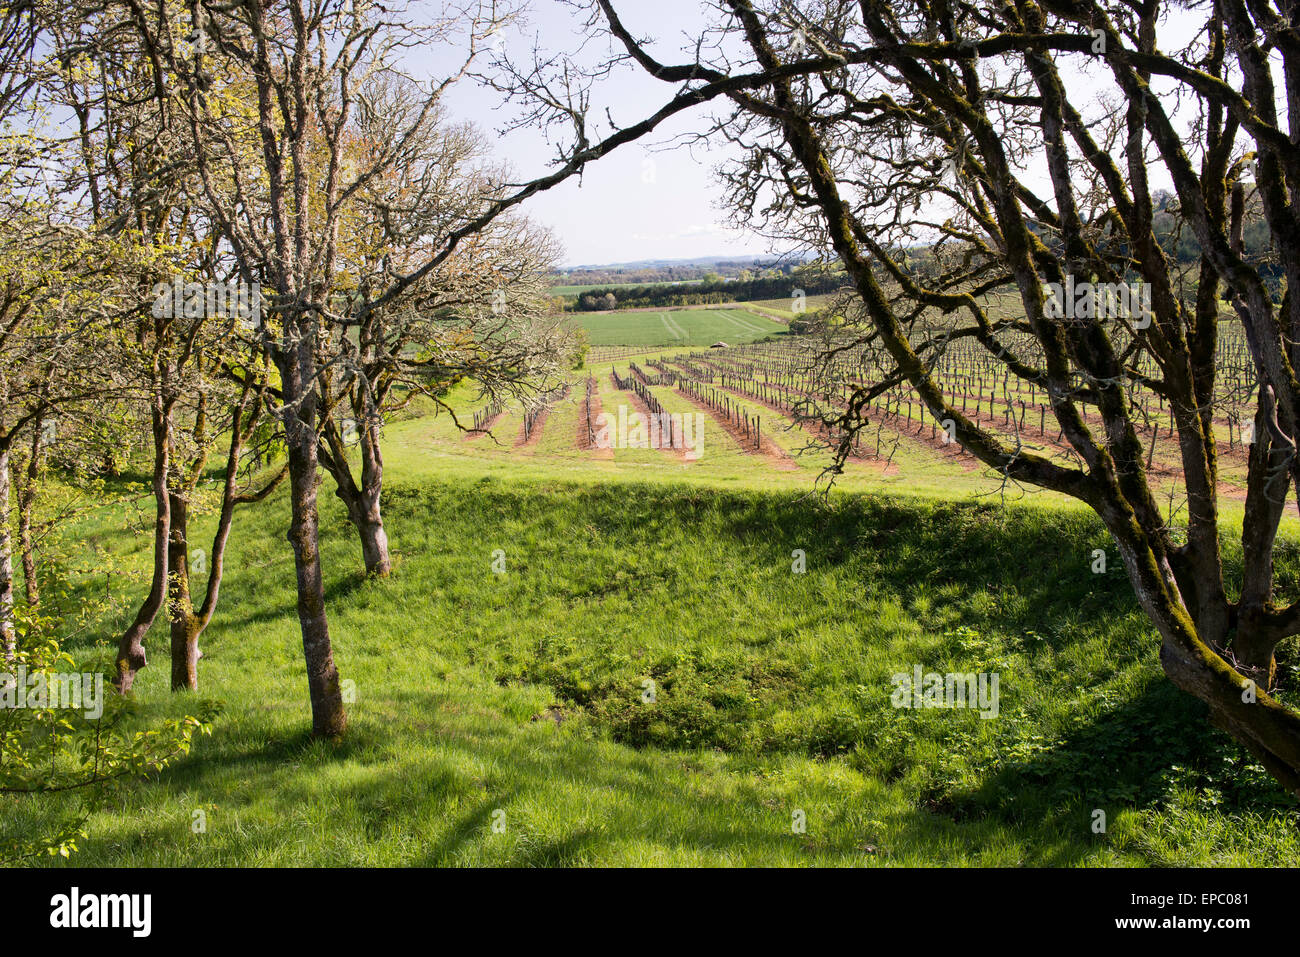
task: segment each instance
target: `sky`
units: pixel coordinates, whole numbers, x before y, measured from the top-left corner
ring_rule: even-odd
[[[674,118],[642,140],[627,145],[589,165],[580,180],[576,178],[530,199],[523,208],[530,217],[552,228],[564,248],[563,265],[594,265],[650,259],[680,259],[719,255],[767,255],[767,240],[726,229],[717,204],[721,194],[712,172],[728,153],[715,145],[671,148],[673,138],[703,126],[704,112],[697,111],[685,118]],[[510,108],[501,108],[501,94],[467,81],[453,87],[446,100],[453,118],[471,121],[494,137],[496,157],[510,164],[520,180],[548,172],[545,162],[555,151],[538,132],[520,130],[502,138],[495,134],[511,117]],[[653,35],[670,41],[659,47],[668,59],[702,18],[699,0],[627,0],[617,9],[635,36]],[[677,88],[627,68],[601,82],[598,110],[602,118],[607,105],[620,125],[640,120],[668,100]],[[526,29],[509,31],[502,39],[510,55],[527,55],[535,40],[544,49],[573,49],[579,40],[580,24],[565,6],[552,0],[534,0]]]
[[[754,234],[727,229],[719,204],[722,194],[713,171],[732,153],[718,143],[679,145],[681,135],[707,128],[708,106],[667,120],[657,131],[588,165],[584,174],[528,200],[523,210],[536,221],[550,227],[562,243],[564,266],[597,265],[652,259],[688,259],[715,255],[766,256],[788,252]],[[496,159],[510,165],[520,182],[550,171],[547,162],[555,152],[538,131],[529,129],[500,133],[514,114],[498,92],[467,80],[451,88],[446,101],[453,119],[472,122],[491,135]],[[705,0],[621,0],[615,6],[633,36],[657,38],[649,49],[663,62],[685,62],[703,24],[711,21]],[[582,18],[561,0],[532,0],[525,25],[506,31],[499,40],[512,59],[526,59],[534,46],[549,51],[575,51],[575,62],[588,62],[608,50],[604,39],[583,44]],[[606,107],[620,126],[639,121],[667,101],[678,85],[660,82],[629,66],[601,80],[592,114],[603,121]],[[1169,52],[1186,45],[1195,33],[1200,16],[1176,12],[1161,27],[1159,42]],[[445,72],[454,50],[430,51],[419,65],[434,75]],[[1075,95],[1092,82],[1085,75],[1100,71],[1099,81],[1106,77],[1105,65],[1090,62],[1072,81]],[[1045,197],[1051,196],[1045,170],[1026,172],[1026,183]],[[1167,186],[1164,169],[1152,169],[1154,187]]]

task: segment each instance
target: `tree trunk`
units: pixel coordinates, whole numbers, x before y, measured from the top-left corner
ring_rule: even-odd
[[[1274,599],[1274,570],[1273,552],[1290,482],[1288,471],[1291,448],[1275,442],[1267,423],[1273,404],[1265,390],[1261,395],[1255,419],[1255,440],[1249,447],[1248,489],[1242,536],[1242,580],[1235,634],[1230,649],[1239,669],[1267,688],[1272,686],[1276,671],[1274,652],[1280,636],[1276,629],[1269,628],[1266,620]]]
[[[357,518],[357,526],[361,539],[367,574],[384,578],[391,573],[391,563],[386,532],[384,528],[381,510],[381,496],[383,484],[383,462],[379,439],[378,416],[373,413],[368,415],[361,431],[360,439],[362,458],[361,506]]]
[[[1281,784],[1300,796],[1300,717],[1269,697],[1265,687],[1257,680],[1255,689],[1199,636],[1179,594],[1173,568],[1153,554],[1117,509],[1104,507],[1100,510],[1116,541],[1138,601],[1161,635],[1160,662],[1167,676],[1177,686],[1209,706],[1211,723],[1229,734],[1249,750]]]
[[[365,519],[359,526],[359,531],[367,575],[386,577],[391,573],[391,560],[389,555],[388,540],[377,505],[373,513],[373,520]]]
[[[200,634],[198,617],[187,611],[172,619],[171,626],[171,650],[172,670],[171,687],[172,691],[198,691],[198,664],[199,655],[198,642]]]
[[[322,462],[335,481],[335,494],[345,506],[350,521],[357,530],[361,544],[365,569],[368,576],[387,577],[392,571],[388,540],[382,517],[381,500],[383,481],[383,463],[377,428],[372,419],[368,419],[359,431],[362,466],[360,485],[354,479],[345,449],[334,421],[326,423],[324,431],[328,446]]]
[[[173,691],[198,690],[198,640],[200,632],[200,621],[194,612],[190,589],[187,533],[188,529],[188,503],[184,496],[173,493],[170,497],[171,523],[169,538],[169,599],[171,654],[171,687]]]
[[[12,548],[10,529],[10,453],[8,448],[0,449],[0,650],[6,664],[12,664],[16,652],[17,636],[14,614],[14,602]]]
[[[1173,684],[1209,705],[1209,721],[1238,741],[1260,761],[1268,772],[1293,794],[1300,796],[1300,718],[1267,696],[1261,685],[1249,696],[1237,674],[1227,665],[1214,656],[1196,653],[1181,642],[1166,640],[1161,647],[1160,658],[1163,669]]]
[[[1268,628],[1263,620],[1262,609],[1251,607],[1240,612],[1237,630],[1231,644],[1231,652],[1237,670],[1253,680],[1264,690],[1271,688],[1276,676],[1275,650],[1279,640],[1276,630]]]
[[[314,389],[314,366],[308,337],[300,335],[300,340],[280,362],[285,400],[284,423],[288,453],[292,516],[288,539],[295,552],[299,615],[312,711],[314,736],[332,738],[342,735],[347,727],[339,676],[333,658],[324,598],[323,577],[320,559],[317,501],[318,442],[315,426],[317,401]]]
[[[170,406],[158,406],[153,412],[153,427],[155,454],[152,484],[156,505],[156,516],[153,540],[154,566],[150,591],[132,623],[120,638],[117,656],[117,674],[113,682],[121,694],[130,692],[136,674],[148,664],[143,640],[166,599],[168,575],[168,554],[170,530],[170,498],[167,482],[170,463],[169,442],[171,413]]]
[[[32,533],[32,496],[28,489],[24,488],[19,500],[19,537],[26,604],[32,610],[38,609],[40,602],[40,592],[37,578],[36,563]]]
[[[240,460],[246,440],[261,414],[261,395],[257,396],[249,421],[245,417],[252,388],[248,383],[234,408],[220,514],[210,553],[202,604],[197,610],[194,605],[188,550],[188,497],[195,489],[199,473],[195,473],[183,494],[171,495],[171,528],[169,540],[169,596],[171,633],[172,691],[198,690],[197,662],[203,657],[197,644],[213,618],[224,574],[224,557],[232,525],[234,511],[239,503],[262,501],[279,485],[285,474],[283,469],[258,492],[241,496],[237,490]]]
[[[32,530],[32,523],[41,450],[41,423],[38,419],[30,451],[30,455],[19,495],[19,538],[25,590],[25,597],[28,608],[34,610],[39,607],[40,595]]]
[[[379,446],[379,428],[374,415],[369,415],[361,430],[361,497],[353,522],[361,536],[361,553],[366,563],[366,574],[384,578],[393,570],[393,563],[388,554],[388,534],[384,529],[384,519],[379,507],[380,496],[384,489],[384,458]]]

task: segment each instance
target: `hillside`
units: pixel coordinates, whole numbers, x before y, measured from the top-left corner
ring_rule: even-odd
[[[808,500],[809,471],[782,473],[785,492],[732,456],[686,478],[653,450],[620,452],[625,462],[588,465],[604,477],[593,485],[542,447],[506,471],[475,443],[436,437],[446,422],[419,418],[392,426],[387,514],[398,564],[390,581],[364,580],[341,508],[322,498],[327,597],[340,669],[353,684],[352,727],[341,746],[308,741],[282,495],[242,513],[219,616],[205,639],[200,703],[216,715],[213,734],[163,777],[128,786],[92,818],[78,865],[689,864],[1270,865],[1296,860],[1295,808],[1232,743],[1197,719],[1196,705],[1161,677],[1154,643],[1119,568],[1094,576],[1088,557],[1108,540],[1095,521],[1079,510],[1047,503],[1003,509],[958,495],[953,502],[861,491]],[[918,666],[937,671],[1001,672],[1001,721],[983,721],[976,711],[915,711],[890,707],[891,676]],[[140,721],[197,707],[193,698],[168,694],[163,632],[156,627],[148,642],[158,656],[136,684]],[[82,529],[88,542],[130,550],[143,568],[148,552],[116,518]],[[1290,542],[1276,553],[1287,574],[1300,573],[1300,551]],[[35,807],[26,806],[0,829],[34,827]],[[85,661],[110,655],[84,638],[73,650]],[[1104,836],[1089,829],[1096,808],[1110,820]],[[792,571],[793,550],[806,551],[806,572]],[[505,550],[505,575],[492,572],[495,549]],[[194,835],[190,823],[201,809],[207,831]],[[51,799],[41,812],[54,817],[66,804]],[[87,578],[65,600],[103,583]]]

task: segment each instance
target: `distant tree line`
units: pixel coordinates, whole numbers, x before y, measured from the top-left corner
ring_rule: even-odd
[[[1183,266],[1192,266],[1202,259],[1202,247],[1185,218],[1175,195],[1160,190],[1154,197],[1155,213],[1151,227],[1164,252]],[[1274,253],[1268,226],[1257,194],[1253,194],[1243,202],[1242,227],[1243,260],[1256,268],[1276,294],[1284,271]]]
[[[1197,278],[1193,269],[1202,259],[1202,247],[1174,195],[1160,189],[1152,194],[1153,210],[1151,232],[1159,247],[1183,277],[1189,291],[1194,292],[1197,287]],[[1281,295],[1284,272],[1273,250],[1267,223],[1257,195],[1244,199],[1241,216],[1242,260],[1254,268],[1275,298]],[[928,277],[935,275],[927,249],[919,249],[915,258],[916,274]],[[1036,226],[1031,229],[1056,255],[1062,254],[1063,246],[1046,228]],[[1098,247],[1118,255],[1125,255],[1124,242],[1101,242]]]
[[[793,296],[795,290],[800,289],[808,296],[835,292],[845,282],[842,274],[806,271],[788,274],[778,273],[752,278],[729,281],[719,278],[699,282],[589,290],[576,298],[567,308],[571,311],[585,311],[715,304],[728,302],[786,298]]]

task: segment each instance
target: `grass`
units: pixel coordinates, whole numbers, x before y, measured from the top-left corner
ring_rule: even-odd
[[[754,300],[745,304],[753,307],[778,314],[783,319],[788,320],[802,314],[810,314],[825,307],[838,297],[834,294],[817,294],[806,296],[802,302],[802,309],[796,312],[796,300],[792,297],[788,297],[765,300]]]
[[[664,346],[707,346],[719,340],[733,344],[750,342],[785,332],[784,326],[771,319],[740,308],[689,308],[683,309],[574,314],[574,321],[586,330],[591,345]]]
[[[791,428],[788,418],[734,393],[731,400],[762,418],[764,435],[793,457],[798,469],[783,472],[761,457],[741,453],[719,424],[705,417],[705,455],[693,463],[681,463],[661,454],[637,450],[617,450],[610,460],[597,458],[575,446],[577,419],[587,374],[597,378],[604,408],[614,416],[628,397],[614,389],[608,377],[612,367],[627,375],[630,360],[594,362],[574,376],[571,397],[556,406],[557,418],[547,424],[535,449],[515,449],[522,417],[513,409],[492,429],[497,441],[485,438],[466,443],[448,416],[418,419],[390,426],[386,461],[410,478],[437,483],[450,474],[491,475],[505,479],[524,478],[541,481],[563,479],[579,482],[602,482],[617,479],[673,483],[683,481],[723,488],[782,489],[810,493],[811,483],[828,462],[821,450],[805,451],[812,436],[800,428]],[[973,498],[1004,503],[1041,501],[1054,507],[1079,508],[1077,503],[1045,490],[1006,484],[1000,474],[969,459],[954,461],[939,445],[885,431],[879,461],[848,464],[837,485],[847,490],[882,492],[935,499]],[[461,385],[447,397],[464,422],[484,403],[472,387]],[[658,385],[652,391],[671,412],[698,410],[672,388]],[[651,349],[631,360],[646,368],[647,359],[662,358],[672,363],[673,351]],[[1229,500],[1222,503],[1225,521],[1239,521],[1241,503]],[[1300,522],[1290,515],[1283,522],[1288,534],[1300,534]],[[874,433],[866,434],[864,444],[874,442]]]
[[[217,712],[212,736],[161,777],[124,786],[93,817],[76,866],[353,865],[1259,865],[1293,863],[1300,854],[1295,804],[1160,675],[1154,639],[1119,569],[1091,575],[1091,552],[1109,541],[1089,514],[1045,499],[1020,507],[861,491],[809,499],[809,471],[755,474],[738,453],[683,467],[657,451],[624,450],[598,465],[564,458],[577,412],[558,408],[533,451],[519,453],[442,437],[445,420],[416,419],[390,427],[386,511],[397,567],[389,580],[364,579],[356,540],[333,496],[322,494],[322,549],[336,658],[354,696],[348,737],[339,745],[311,742],[283,495],[239,513],[218,617],[205,639],[199,697],[168,694],[164,630],[155,627],[134,703],[140,721],[204,709]],[[920,664],[926,671],[998,672],[1001,714],[892,708],[890,677]],[[80,540],[127,555],[143,576],[148,546],[116,513],[100,513],[78,528]],[[0,797],[0,831],[46,827],[73,797],[34,802]],[[84,633],[72,650],[94,661],[95,641],[123,625],[122,614]],[[1285,581],[1300,573],[1300,551],[1289,537],[1275,555]],[[63,601],[71,608],[102,581],[71,581]],[[491,572],[493,550],[506,551],[506,574]],[[791,570],[794,550],[806,552],[806,573]],[[1091,830],[1096,809],[1106,812],[1106,833]],[[1288,672],[1283,697],[1300,691]]]

